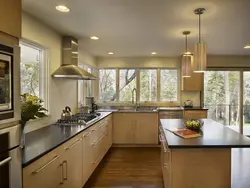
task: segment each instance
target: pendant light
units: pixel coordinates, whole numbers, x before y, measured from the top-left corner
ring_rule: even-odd
[[[194,13],[199,16],[199,40],[197,44],[196,42],[194,53],[194,72],[204,72],[206,70],[207,60],[206,43],[202,41],[201,40],[201,15],[206,12],[204,8],[199,8],[194,10]]]
[[[188,35],[192,32],[188,31],[185,31],[184,30],[183,35],[185,35],[185,52],[182,57],[182,77],[191,77],[191,57],[190,53],[187,50],[188,41],[187,40]]]

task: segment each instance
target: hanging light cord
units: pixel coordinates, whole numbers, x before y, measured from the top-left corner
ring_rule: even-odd
[[[186,36],[186,45],[185,43],[186,53],[187,51],[187,41],[188,43],[187,34]]]
[[[201,14],[199,14],[199,42],[201,42]]]

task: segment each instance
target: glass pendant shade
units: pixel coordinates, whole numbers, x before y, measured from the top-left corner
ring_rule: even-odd
[[[194,64],[193,71],[196,72],[204,72],[206,71],[207,61],[207,56],[206,43],[204,42],[199,42],[195,45],[194,56]]]
[[[182,77],[191,77],[191,56],[189,55],[183,55],[182,58]]]

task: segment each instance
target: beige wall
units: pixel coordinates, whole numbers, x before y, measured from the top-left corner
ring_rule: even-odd
[[[126,57],[122,58],[110,57],[97,57],[96,60],[96,64],[98,68],[100,68],[107,67],[105,68],[112,67],[117,67],[119,68],[124,67],[128,68],[131,67],[159,68],[166,67],[173,68],[180,67],[181,59],[180,57]]]
[[[227,56],[208,56],[207,62],[207,66],[210,67],[243,67],[249,67],[250,69],[250,55],[248,56],[243,56],[229,55]]]
[[[57,33],[31,16],[23,12],[22,16],[23,20],[22,25],[22,38],[29,40],[47,48],[49,60],[49,74],[47,79],[49,80],[49,109],[50,113],[49,117],[33,121],[28,123],[26,127],[26,132],[34,130],[47,125],[56,121],[60,116],[62,109],[67,105],[71,107],[74,112],[77,107],[77,80],[70,80],[62,79],[64,80],[56,79],[52,79],[50,75],[61,65],[61,35]],[[80,53],[80,59],[86,63],[95,66],[94,58],[86,53]]]

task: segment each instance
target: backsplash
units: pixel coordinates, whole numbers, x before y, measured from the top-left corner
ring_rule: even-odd
[[[200,95],[200,91],[183,91],[182,94],[182,101],[181,105],[184,105],[184,103],[186,100],[190,100],[193,101],[193,106],[200,106],[200,97],[201,99]]]

